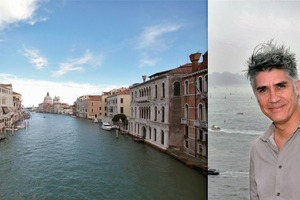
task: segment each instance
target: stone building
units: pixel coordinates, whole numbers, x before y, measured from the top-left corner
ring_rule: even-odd
[[[154,146],[162,150],[166,150],[169,148],[176,148],[183,149],[183,139],[184,137],[181,130],[181,92],[176,90],[178,82],[180,87],[182,78],[192,71],[192,64],[185,64],[177,68],[157,73],[149,76],[150,80],[146,80],[146,76],[143,77],[143,82],[139,84],[136,84],[131,87],[131,117],[129,121],[129,133],[139,138],[143,138],[145,142]]]
[[[180,91],[181,90],[183,91],[181,109],[181,129],[184,136],[184,140],[183,151],[195,157],[201,158],[202,157],[207,158],[207,135],[208,103],[207,99],[208,85],[208,51],[203,56],[203,60],[199,63],[201,57],[201,53],[190,54],[190,59],[192,63],[192,72],[187,74],[182,78]],[[178,89],[180,84],[178,81]]]

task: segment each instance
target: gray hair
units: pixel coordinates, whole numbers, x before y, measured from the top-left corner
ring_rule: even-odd
[[[246,75],[250,82],[254,91],[256,87],[256,83],[255,79],[258,73],[262,71],[269,71],[273,69],[281,69],[285,71],[295,84],[298,79],[298,74],[296,64],[295,54],[290,52],[290,49],[285,47],[284,45],[279,46],[271,40],[269,42],[263,43],[256,46],[251,57],[247,61],[248,68],[246,71]]]

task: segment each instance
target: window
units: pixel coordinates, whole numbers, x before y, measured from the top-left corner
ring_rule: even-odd
[[[121,103],[123,103],[123,98],[120,99]]]
[[[162,83],[162,98],[165,98],[165,83]]]
[[[202,122],[203,118],[203,111],[202,104],[199,104],[198,109],[198,116],[199,120],[201,120]]]
[[[157,133],[156,134],[156,129],[154,129],[154,141],[156,141]]]
[[[184,115],[185,119],[188,119],[189,117],[189,107],[187,103],[185,106]]]
[[[161,131],[161,144],[164,145],[164,131]]]
[[[174,92],[174,96],[180,96],[180,82],[176,81],[174,84],[173,88]]]
[[[165,119],[165,107],[162,107],[162,117],[161,122],[164,122],[165,121],[164,117]]]
[[[185,142],[185,147],[188,148],[189,148],[189,145],[187,139]]]
[[[157,98],[157,91],[158,93],[157,89],[157,85],[155,85],[155,98]]]
[[[185,129],[185,135],[187,139],[189,136],[189,128],[186,124]]]
[[[123,114],[124,112],[124,111],[123,107],[120,107],[120,113]]]
[[[185,87],[184,94],[187,95],[189,94],[189,82],[187,81],[185,81]]]
[[[155,107],[155,112],[154,121],[157,121],[157,107]]]
[[[203,86],[202,81],[202,77],[199,77],[198,80],[198,85],[197,83],[198,89],[197,87],[198,91],[199,92],[203,92]]]
[[[149,138],[151,141],[151,128],[149,128]]]
[[[203,91],[206,92],[208,91],[208,76],[206,75],[204,79],[205,80],[204,83],[204,87]]]

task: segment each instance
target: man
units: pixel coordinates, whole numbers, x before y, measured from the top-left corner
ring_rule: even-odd
[[[251,83],[254,92],[261,110],[266,116],[272,120],[272,124],[263,135],[256,139],[251,148],[250,159],[250,199],[253,200],[299,200],[300,198],[300,107],[298,102],[298,98],[300,93],[300,82],[298,79],[298,75],[296,66],[295,55],[283,46],[278,46],[272,41],[260,45],[255,49],[253,54],[248,61],[248,69],[246,74]]]

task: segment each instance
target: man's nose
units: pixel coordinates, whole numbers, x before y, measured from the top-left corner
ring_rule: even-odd
[[[277,93],[275,89],[271,89],[270,92],[270,96],[269,100],[271,103],[275,103],[279,101],[280,99],[280,97]]]

